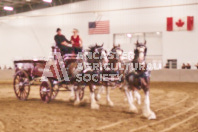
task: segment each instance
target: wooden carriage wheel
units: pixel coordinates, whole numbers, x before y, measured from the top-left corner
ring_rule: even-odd
[[[27,100],[28,96],[29,96],[30,88],[30,80],[28,74],[23,70],[19,70],[15,75],[13,84],[14,88],[14,91],[16,96],[19,100],[23,100],[23,101]]]
[[[52,95],[51,99],[55,99],[58,94],[59,90],[59,85],[57,84],[55,85],[53,85],[52,91]]]
[[[53,90],[52,88],[51,81],[48,79],[47,81],[43,81],[40,86],[40,97],[43,102],[48,103],[51,101],[52,94]]]

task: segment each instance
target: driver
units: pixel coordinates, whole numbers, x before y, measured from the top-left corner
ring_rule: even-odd
[[[63,53],[66,54],[71,54],[73,50],[73,48],[69,46],[71,43],[70,41],[66,39],[64,35],[62,35],[61,30],[60,28],[57,28],[56,33],[57,31],[57,35],[55,35],[54,39],[56,43],[56,47],[57,45]]]

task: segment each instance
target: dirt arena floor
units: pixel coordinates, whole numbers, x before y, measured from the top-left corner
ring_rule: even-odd
[[[109,132],[180,132],[198,132],[198,83],[152,83],[151,88],[151,108],[156,112],[157,118],[156,120],[148,120],[142,117],[141,108],[143,106],[138,106],[139,110],[139,114],[133,114],[128,111],[128,105],[123,92],[122,93],[119,89],[111,90],[111,97],[115,105],[113,108],[105,105],[106,103],[105,98],[105,94],[102,94],[102,98],[100,102],[101,105],[100,110],[90,110],[89,95],[88,89],[87,91],[83,102],[81,106],[73,106],[72,102],[68,101],[69,93],[67,92],[60,92],[57,98],[48,104],[45,104],[40,101],[39,94],[39,86],[32,86],[28,101],[21,101],[17,100],[14,94],[13,89],[11,84],[0,84],[0,132],[75,132],[98,132],[102,131]]]

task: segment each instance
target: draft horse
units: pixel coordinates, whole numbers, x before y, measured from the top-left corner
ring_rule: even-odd
[[[91,105],[91,109],[99,109],[99,106],[96,100],[95,89],[96,91],[96,86],[102,86],[103,81],[103,77],[102,79],[101,76],[103,73],[103,64],[104,66],[107,62],[108,63],[107,55],[107,51],[103,48],[103,43],[102,45],[98,45],[96,44],[95,46],[91,46],[86,52],[89,54],[85,54],[85,56],[80,62],[76,62],[75,66],[71,66],[74,68],[68,70],[70,70],[70,73],[73,73],[74,80],[76,80],[76,84],[77,88],[75,91],[76,99],[74,103],[74,105],[78,105],[80,102],[80,98],[78,92],[80,92],[83,85],[84,86],[88,86],[90,90],[90,97]],[[83,67],[83,70],[78,70],[78,63],[82,63]],[[89,67],[85,66],[86,63],[90,64],[89,65]],[[81,78],[80,82],[79,80],[79,75]],[[91,80],[90,78],[91,76]]]
[[[108,56],[108,66],[104,67],[102,72],[103,74],[116,75],[115,77],[107,78],[106,77],[107,81],[103,81],[103,83],[101,87],[99,87],[97,92],[96,93],[96,100],[99,101],[101,92],[104,90],[104,86],[106,89],[106,97],[107,105],[112,106],[114,106],[114,103],[111,101],[110,96],[110,87],[114,89],[114,88],[121,87],[124,81],[124,75],[125,67],[123,63],[122,57],[123,53],[123,51],[120,46],[121,45],[115,45],[114,43],[113,47],[110,52]]]
[[[146,42],[146,41],[143,43],[139,43],[138,40],[136,44],[136,48],[134,51],[134,58],[132,61],[132,65],[134,70],[126,75],[126,79],[127,85],[125,92],[128,100],[130,112],[131,111],[135,113],[138,113],[137,107],[135,106],[132,91],[136,91],[142,89],[143,89],[145,96],[144,104],[143,109],[143,116],[149,119],[156,119],[156,117],[155,113],[151,110],[150,105],[149,91],[150,87],[150,72],[148,68],[145,60],[147,51]]]

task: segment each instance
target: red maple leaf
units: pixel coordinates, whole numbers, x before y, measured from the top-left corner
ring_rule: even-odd
[[[176,25],[179,27],[183,27],[184,23],[180,18],[177,23],[176,21]]]

